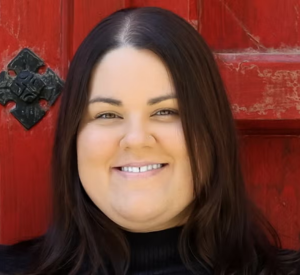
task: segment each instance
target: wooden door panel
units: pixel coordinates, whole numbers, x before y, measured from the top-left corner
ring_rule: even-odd
[[[299,166],[300,160],[300,136],[253,135],[241,137],[241,154],[244,172],[246,176],[246,181],[249,192],[256,203],[263,211],[277,230],[285,247],[294,248],[299,248],[300,238],[300,221],[299,217],[300,209],[300,186],[299,182],[300,172]]]
[[[233,111],[237,120],[293,120],[300,117],[300,54],[269,54],[265,53],[249,54],[245,53],[241,54],[223,53],[216,55],[222,75],[232,102]]]
[[[285,247],[299,248],[299,238],[300,226],[298,221],[300,216],[300,206],[298,202],[300,198],[299,187],[300,169],[298,169],[300,144],[299,140],[300,130],[300,55],[299,51],[300,39],[299,9],[300,1],[296,0],[285,2],[278,0],[268,0],[264,1],[254,0],[237,1],[233,0],[214,0],[210,1],[202,1],[199,30],[215,53],[232,105],[233,112],[241,135],[241,154],[245,177],[249,192],[260,207],[278,231]]]
[[[201,20],[201,32],[208,42],[211,47],[216,51],[225,52],[232,51],[232,52],[245,50],[249,51],[272,52],[277,49],[293,52],[293,48],[299,48],[300,44],[300,4],[299,0],[291,0],[287,1],[277,0],[245,0],[241,1],[233,0],[211,0],[209,1],[201,1],[202,5]]]
[[[108,1],[90,0],[74,0],[73,9],[73,35],[72,40],[73,46],[72,50],[74,54],[80,44],[85,37],[89,32],[99,21],[115,11],[124,8],[123,0],[112,0]]]
[[[0,243],[11,243],[17,240],[40,235],[45,231],[49,213],[49,167],[53,135],[58,106],[57,102],[48,111],[43,119],[35,126],[29,130],[25,129],[10,112],[15,107],[15,103],[10,102],[3,107],[0,103]],[[65,49],[61,39],[62,31],[61,0],[44,0],[42,5],[35,1],[20,0],[14,1],[0,0],[0,72],[7,71],[7,65],[25,47],[29,48],[45,62],[46,66],[39,71],[43,74],[49,66],[56,74],[60,76],[65,66],[62,61],[62,54]]]
[[[159,0],[125,0],[125,6],[128,7],[141,7],[152,6],[164,8],[172,11],[179,15],[187,20],[189,20],[190,16],[190,12],[189,14],[190,8],[190,4],[195,6],[195,1],[190,2],[189,0],[179,0],[175,1],[171,0],[167,0],[163,1]]]

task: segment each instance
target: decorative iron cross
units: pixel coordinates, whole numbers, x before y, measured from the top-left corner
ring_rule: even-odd
[[[0,74],[0,104],[5,105],[10,101],[14,101],[17,105],[10,111],[15,118],[28,130],[41,120],[51,105],[53,105],[62,90],[63,82],[54,71],[49,68],[47,68],[46,72],[42,75],[38,73],[39,68],[45,65],[42,59],[41,59],[30,50],[25,48],[8,64],[7,69],[15,72],[16,76],[12,76],[6,71],[2,71]],[[38,101],[44,98],[48,104],[47,108],[42,107]]]

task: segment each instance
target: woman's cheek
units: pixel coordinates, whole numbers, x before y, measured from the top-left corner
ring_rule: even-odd
[[[161,128],[159,132],[159,140],[165,145],[163,146],[169,148],[173,151],[174,149],[183,153],[186,151],[185,140],[183,130],[181,124],[182,123],[173,123]]]
[[[81,156],[85,156],[86,159],[93,159],[100,162],[108,160],[105,158],[111,157],[116,148],[116,140],[112,131],[108,131],[91,125],[89,125],[82,129],[78,136],[77,144],[77,148],[81,155]]]

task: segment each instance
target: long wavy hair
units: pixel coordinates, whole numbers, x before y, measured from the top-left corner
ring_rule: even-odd
[[[130,262],[129,247],[121,229],[101,212],[85,192],[79,179],[77,163],[76,142],[78,127],[86,108],[89,96],[89,83],[92,71],[106,53],[114,49],[125,46],[152,51],[160,58],[169,71],[177,94],[182,123],[193,176],[195,199],[193,203],[192,213],[183,228],[179,243],[179,251],[184,264],[196,275],[197,271],[195,263],[203,262],[214,270],[214,274],[220,275],[239,274],[246,275],[297,274],[292,269],[287,273],[290,265],[297,263],[297,254],[291,251],[280,252],[281,245],[277,233],[247,197],[239,157],[237,135],[230,105],[213,54],[199,33],[186,21],[168,10],[153,7],[126,9],[118,11],[103,20],[92,30],[79,47],[71,63],[62,96],[53,151],[52,170],[53,209],[49,229],[35,248],[34,264],[28,274],[77,274],[87,262],[87,274],[96,274],[99,269],[105,274],[126,275]]]

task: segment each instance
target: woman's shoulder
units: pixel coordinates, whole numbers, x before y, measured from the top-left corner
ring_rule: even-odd
[[[0,245],[0,275],[22,273],[27,269],[32,258],[32,250],[34,246],[41,238],[39,238],[23,241],[13,245]]]

